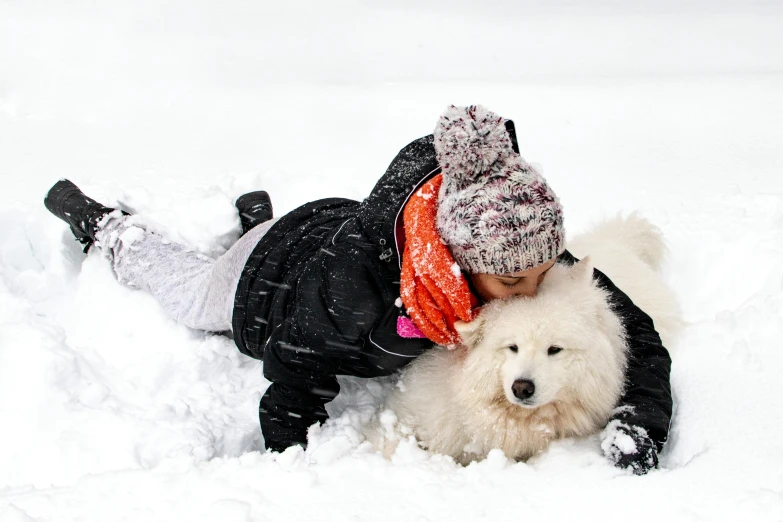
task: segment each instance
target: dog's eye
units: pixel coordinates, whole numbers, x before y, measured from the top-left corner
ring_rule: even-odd
[[[555,345],[556,346],[550,346],[548,349],[548,356],[552,356],[562,351],[564,349],[560,347]]]
[[[515,353],[519,352],[518,351],[518,347],[515,345],[509,345],[508,348],[511,351]]]

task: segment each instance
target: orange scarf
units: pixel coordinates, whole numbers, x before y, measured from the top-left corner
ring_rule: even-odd
[[[427,182],[411,198],[404,208],[403,219],[406,242],[403,254],[401,274],[401,298],[413,322],[426,337],[440,345],[451,345],[460,343],[460,338],[453,326],[458,319],[469,323],[474,317],[473,308],[479,305],[478,299],[471,292],[466,280],[445,244],[441,240],[436,228],[436,217],[439,191],[442,181],[442,175],[437,175]]]

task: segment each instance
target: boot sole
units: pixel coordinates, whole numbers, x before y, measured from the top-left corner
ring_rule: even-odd
[[[243,235],[253,228],[257,225],[273,218],[273,212],[271,199],[266,191],[255,191],[241,196],[236,200],[235,205],[238,211],[243,230]]]

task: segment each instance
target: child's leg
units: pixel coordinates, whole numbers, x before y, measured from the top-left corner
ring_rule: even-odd
[[[114,271],[119,281],[132,287],[140,288],[154,296],[171,318],[191,328],[210,331],[231,331],[234,296],[240,275],[248,258],[259,240],[273,224],[274,219],[255,227],[242,237],[222,256],[216,260],[192,251],[161,236],[128,223],[128,217],[114,218],[104,224],[97,236],[101,250],[111,255]]]

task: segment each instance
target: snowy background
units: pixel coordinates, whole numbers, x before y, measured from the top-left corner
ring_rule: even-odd
[[[727,1],[555,2],[399,0],[269,2],[157,0],[113,2],[0,0],[0,521],[151,520],[290,521],[584,520],[783,521],[783,209],[783,3]],[[540,165],[564,204],[569,234],[616,212],[640,211],[663,229],[672,247],[666,277],[677,291],[689,326],[672,349],[676,412],[661,469],[643,477],[628,476],[602,459],[596,440],[564,441],[528,463],[509,462],[501,453],[465,468],[406,444],[388,462],[362,443],[355,427],[384,393],[380,382],[349,381],[332,409],[335,419],[312,433],[309,449],[266,454],[257,424],[257,403],[266,385],[260,363],[240,355],[230,340],[185,329],[166,318],[151,298],[118,285],[99,255],[83,256],[64,224],[45,212],[42,197],[57,178],[68,177],[98,200],[137,212],[153,227],[209,255],[220,255],[240,233],[232,199],[251,189],[268,189],[278,214],[326,195],[363,199],[401,146],[431,131],[441,111],[450,103],[480,103],[516,121],[523,157]]]

